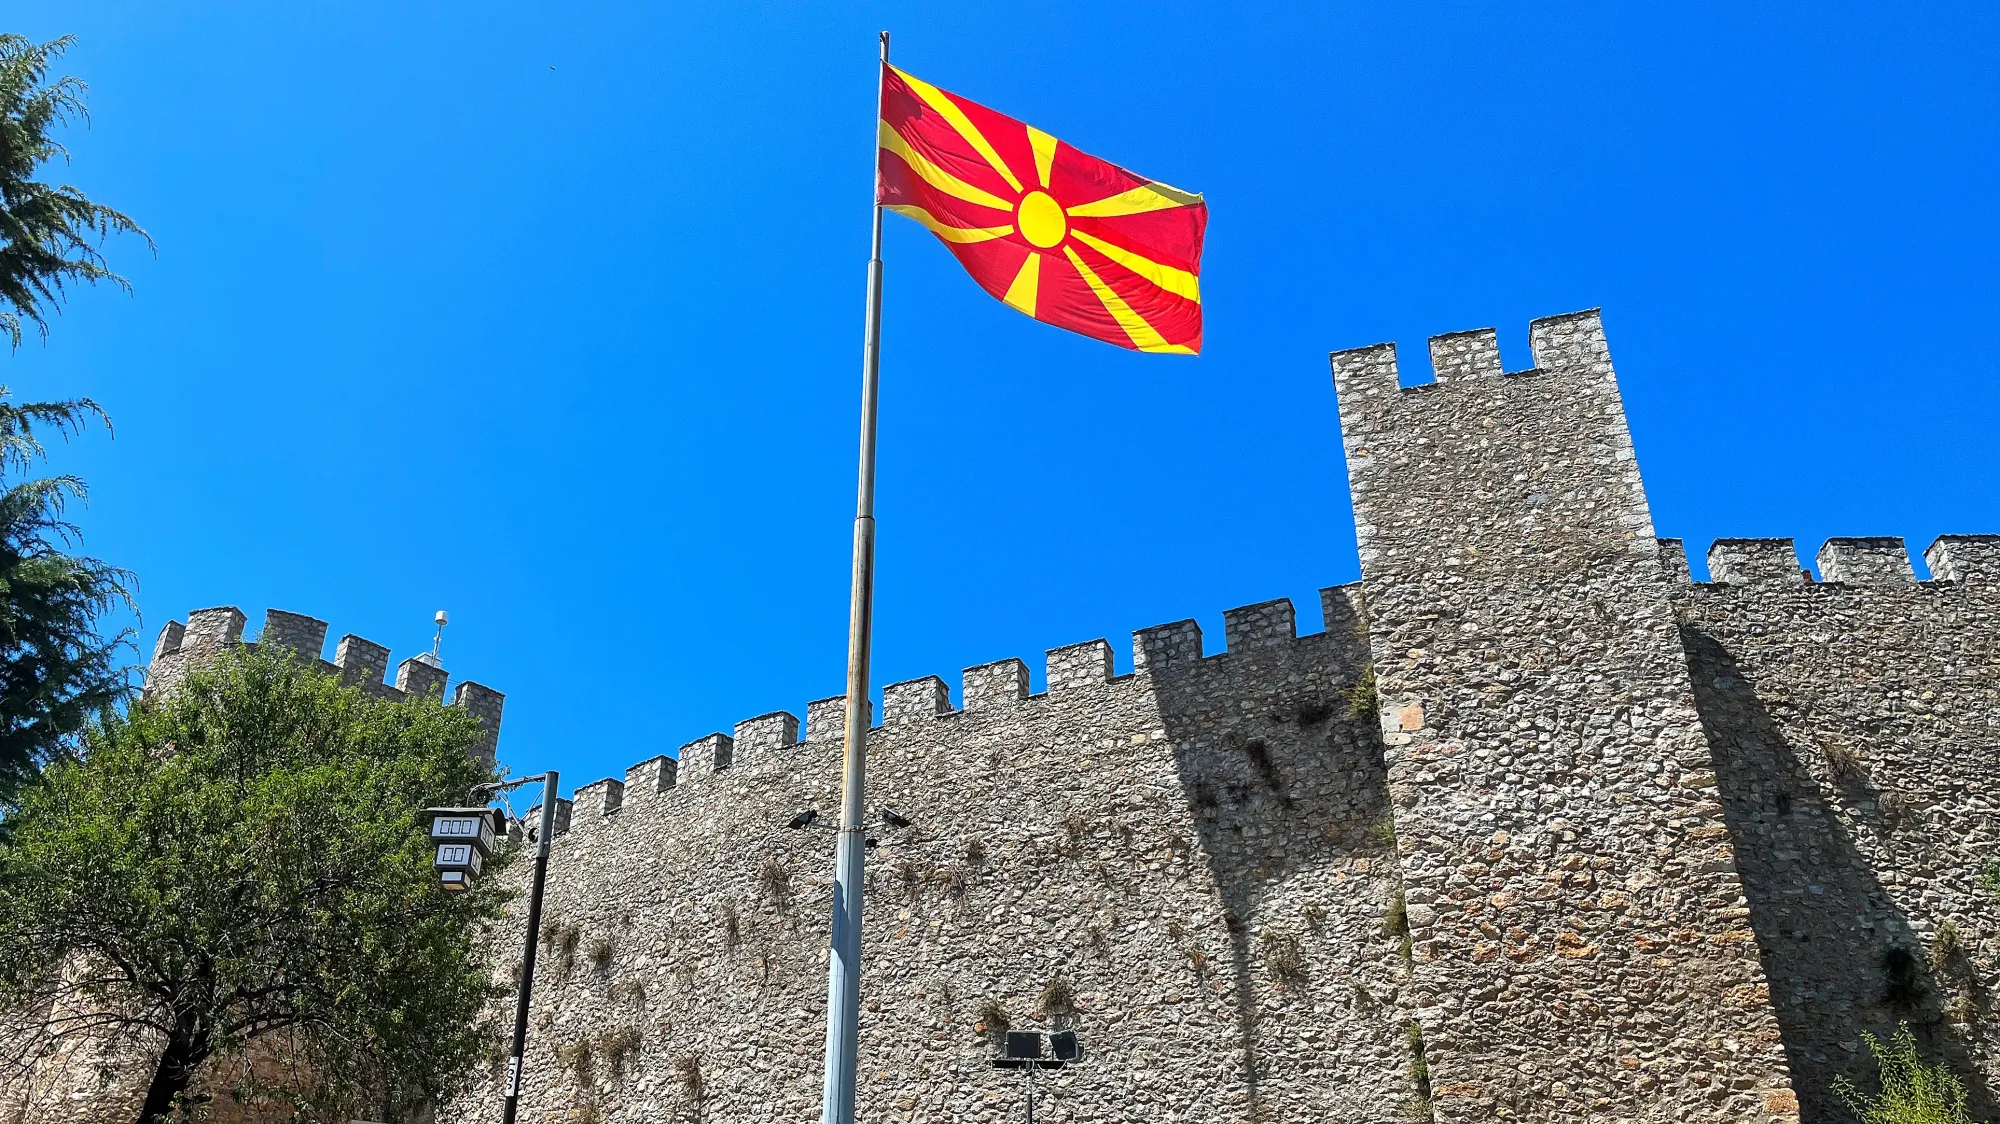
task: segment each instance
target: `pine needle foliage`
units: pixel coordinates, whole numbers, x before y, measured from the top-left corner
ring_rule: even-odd
[[[312,1121],[375,1115],[385,1096],[400,1110],[449,1100],[479,1067],[496,1032],[491,1004],[506,991],[479,965],[507,897],[495,875],[512,852],[502,852],[473,891],[450,895],[437,886],[422,808],[463,803],[471,787],[493,777],[475,758],[477,720],[430,697],[404,703],[375,698],[288,654],[241,649],[191,673],[175,691],[103,718],[76,757],[52,764],[25,793],[0,851],[0,1009],[44,1011],[40,1026],[0,1042],[0,1088],[39,1053],[76,1036],[137,1035],[164,1045],[135,1055],[156,1060],[140,1119],[151,1124],[189,1106],[193,1076],[212,1060],[247,1083],[236,1092]],[[295,1061],[260,1076],[246,1061],[261,1054]]]
[[[1966,1109],[1968,1094],[1963,1084],[1942,1063],[1931,1064],[1924,1062],[1908,1023],[1902,1022],[1886,1042],[1865,1031],[1863,1037],[1878,1065],[1880,1094],[1871,1095],[1844,1077],[1836,1081],[1834,1090],[1863,1124],[1971,1124]]]
[[[0,34],[0,327],[16,349],[22,344],[24,319],[46,338],[48,314],[59,310],[67,284],[109,282],[129,292],[129,283],[109,268],[99,248],[112,233],[134,233],[153,246],[150,238],[125,214],[89,200],[78,188],[39,181],[34,176],[41,166],[60,157],[67,165],[69,151],[51,136],[52,131],[73,121],[89,122],[83,99],[87,84],[70,75],[50,82],[51,65],[75,43],[69,36],[38,44],[16,34]]]
[[[0,811],[12,806],[21,788],[44,764],[73,752],[85,727],[128,697],[128,680],[118,656],[130,643],[129,631],[103,635],[98,626],[105,613],[132,606],[133,575],[99,560],[70,553],[80,535],[65,513],[69,503],[87,500],[87,484],[73,475],[23,480],[0,489]],[[0,477],[20,476],[46,456],[41,435],[73,436],[93,419],[109,423],[99,406],[88,398],[14,404],[0,384]]]

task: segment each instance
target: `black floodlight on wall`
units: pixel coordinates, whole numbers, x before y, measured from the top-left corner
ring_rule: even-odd
[[[816,822],[818,814],[815,808],[807,808],[796,815],[788,822],[787,827],[793,830],[799,830],[809,827]]]
[[[1004,1038],[1002,1056],[991,1060],[993,1068],[1025,1070],[1026,1120],[1033,1124],[1036,1095],[1034,1074],[1037,1069],[1058,1070],[1081,1061],[1081,1047],[1074,1030],[1064,1030],[1046,1036],[1054,1057],[1044,1056],[1044,1034],[1039,1031],[1007,1031]]]
[[[460,892],[473,888],[481,874],[485,860],[493,854],[497,835],[504,829],[503,813],[499,809],[484,807],[426,808],[430,838],[437,846],[433,865],[438,872],[441,885],[448,891]]]
[[[881,818],[883,822],[896,829],[904,829],[911,826],[912,821],[892,810],[886,808],[881,811]]]

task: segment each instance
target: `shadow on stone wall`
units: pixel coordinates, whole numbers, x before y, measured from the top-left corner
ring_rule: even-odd
[[[1967,1083],[1973,1119],[1991,1119],[1997,1106],[1961,1039],[1943,1016],[1941,987],[1922,941],[1828,801],[1853,802],[1874,796],[1864,775],[1851,772],[1824,789],[1734,659],[1713,636],[1684,628],[1696,704],[1711,747],[1729,829],[1804,1124],[1831,1124],[1851,1118],[1832,1087],[1844,1075],[1866,1089],[1874,1089],[1875,1064],[1859,1037],[1864,1030],[1885,1038],[1907,1019],[1926,1058],[1945,1061]]]
[[[1394,848],[1375,838],[1374,829],[1387,815],[1388,792],[1380,735],[1371,706],[1367,718],[1349,718],[1347,694],[1367,661],[1366,646],[1351,616],[1328,619],[1326,632],[1291,643],[1227,654],[1181,673],[1156,676],[1155,693],[1208,866],[1226,911],[1229,983],[1233,990],[1240,1078],[1249,1098],[1247,1119],[1263,1119],[1264,1056],[1258,1014],[1271,987],[1280,982],[1271,962],[1271,941],[1299,924],[1268,905],[1287,877],[1323,868],[1360,856],[1394,867]],[[1291,982],[1292,1002],[1313,1002],[1307,981]],[[1354,1003],[1347,985],[1332,999],[1322,987],[1318,1002]],[[1376,928],[1385,902],[1371,900],[1363,905]],[[1309,683],[1303,673],[1307,667],[1331,674]]]

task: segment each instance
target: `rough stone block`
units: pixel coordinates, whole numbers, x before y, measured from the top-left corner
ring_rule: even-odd
[[[430,664],[426,657],[412,657],[403,661],[398,667],[395,686],[408,698],[413,699],[426,695],[442,698],[449,674],[442,668]]]
[[[575,791],[574,800],[585,808],[600,815],[607,815],[618,811],[622,805],[625,787],[623,781],[605,778],[579,787]]]
[[[486,763],[490,765],[497,759],[497,741],[501,728],[505,697],[503,693],[472,681],[461,681],[453,693],[452,705],[463,708],[480,722],[485,735],[478,748]]]
[[[658,755],[629,767],[626,771],[624,782],[625,789],[636,801],[648,796],[656,796],[675,787],[678,763],[675,758],[665,755]]]
[[[1296,638],[1296,613],[1292,602],[1286,598],[1223,611],[1226,649],[1232,653],[1242,653],[1288,643]]]
[[[246,619],[244,614],[236,607],[217,607],[190,612],[180,649],[194,658],[209,658],[228,648],[240,643]]]
[[[1926,563],[1934,579],[1962,582],[2000,583],[2000,535],[1951,535],[1938,537],[1925,552]]]
[[[181,651],[185,628],[180,622],[170,620],[162,629],[157,639],[153,655],[154,661]]]
[[[1111,679],[1113,668],[1111,647],[1107,641],[1098,639],[1082,643],[1051,649],[1046,652],[1046,676],[1049,692],[1055,694],[1104,685]]]
[[[739,721],[734,728],[734,740],[738,751],[748,755],[760,756],[796,743],[798,739],[799,719],[788,712],[778,711]]]
[[[1852,585],[1896,585],[1915,581],[1914,569],[1903,540],[1899,537],[1828,538],[1816,554],[1822,581]]]
[[[340,670],[342,682],[349,685],[370,686],[381,685],[384,681],[388,664],[389,648],[351,634],[342,637],[336,648],[335,665]]]
[[[1202,633],[1197,622],[1189,619],[1139,630],[1134,633],[1134,671],[1157,674],[1188,669],[1198,665],[1203,657]]]
[[[1683,540],[1676,538],[1657,539],[1661,572],[1672,586],[1686,586],[1692,583],[1691,573]]]
[[[1707,554],[1711,582],[1733,585],[1765,585],[1798,586],[1806,581],[1792,538],[1735,538],[1715,540]]]
[[[290,652],[307,661],[317,661],[323,648],[328,628],[328,622],[299,614],[269,608],[266,613],[263,628],[258,641],[260,648]]]
[[[731,767],[734,762],[734,742],[732,736],[717,732],[699,738],[680,747],[677,755],[683,770],[689,770],[688,779],[692,780],[705,773],[719,772]]]
[[[965,710],[970,711],[1016,704],[1027,697],[1029,684],[1027,668],[1020,659],[1008,659],[965,669],[963,675],[962,698]]]
[[[933,720],[938,716],[951,711],[948,686],[936,675],[888,685],[883,688],[883,715],[885,724],[894,725]]]
[[[1434,336],[1427,342],[1435,376],[1440,384],[1487,377],[1499,377],[1503,373],[1496,332],[1492,327]]]
[[[1537,369],[1553,371],[1570,371],[1609,377],[1612,373],[1610,353],[1599,310],[1590,310],[1533,320],[1530,326],[1530,344]]]

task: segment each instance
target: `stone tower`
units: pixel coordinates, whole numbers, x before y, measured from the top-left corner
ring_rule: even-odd
[[[1797,1108],[1655,537],[1599,317],[1588,311],[1532,323],[1534,369],[1505,375],[1492,329],[1432,338],[1433,384],[1402,387],[1393,344],[1332,355],[1355,509],[1371,650],[1382,704],[1387,768],[1413,944],[1412,1005],[1427,1042],[1437,1119],[1787,1120]]]

